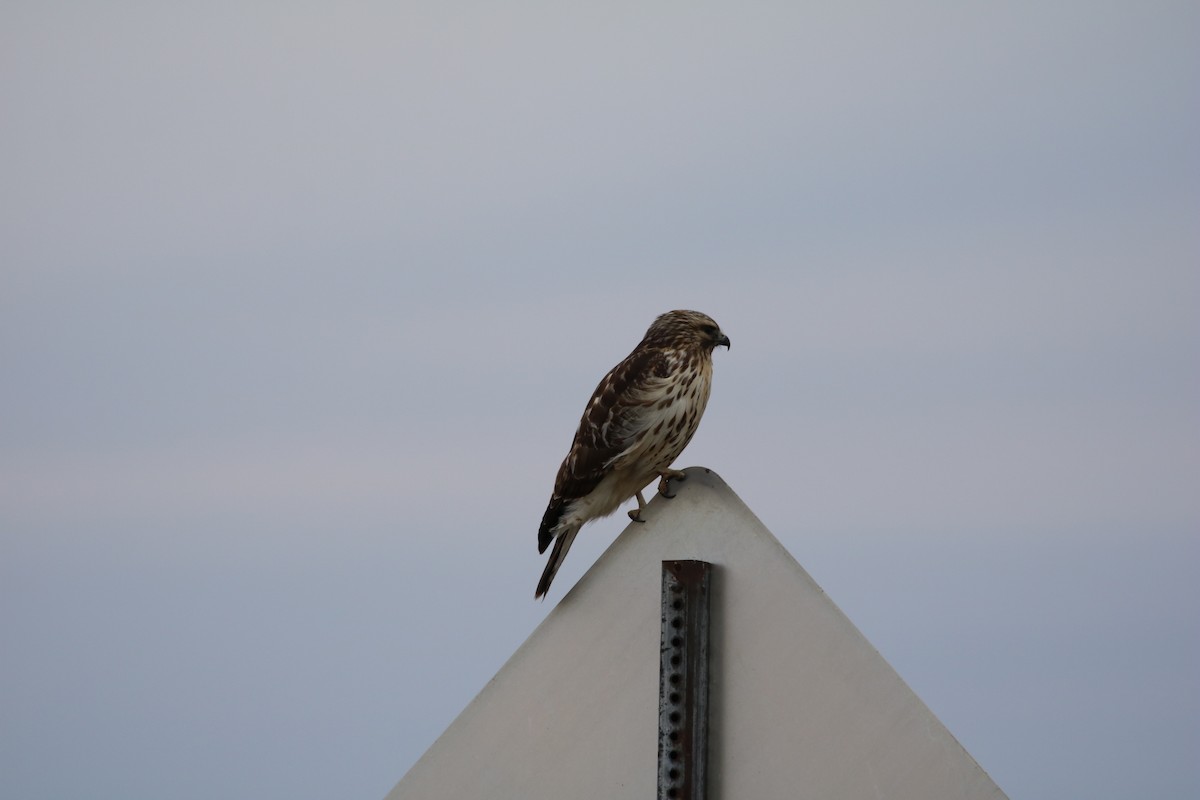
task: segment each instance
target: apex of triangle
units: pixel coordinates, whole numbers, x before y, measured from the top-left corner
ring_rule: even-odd
[[[389,800],[486,798],[490,797],[632,799],[653,795],[657,773],[658,679],[662,561],[694,559],[714,564],[711,584],[709,789],[716,797],[877,797],[881,786],[894,800],[1003,800],[1004,794],[720,476],[708,467],[688,467],[686,480],[671,483],[675,497],[654,496],[644,513],[645,523],[631,523],[557,604],[527,640],[387,796]]]

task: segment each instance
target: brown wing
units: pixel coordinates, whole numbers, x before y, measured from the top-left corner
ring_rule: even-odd
[[[586,408],[568,454],[557,473],[554,490],[539,530],[539,552],[544,552],[553,537],[552,531],[570,501],[585,496],[594,490],[608,472],[611,461],[628,447],[631,439],[638,431],[636,419],[642,407],[642,399],[649,385],[662,379],[668,364],[660,349],[639,347],[609,372],[600,382]]]

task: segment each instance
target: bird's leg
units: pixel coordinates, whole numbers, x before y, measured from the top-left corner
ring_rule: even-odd
[[[658,492],[664,497],[668,499],[672,498],[676,495],[669,493],[669,480],[674,479],[680,481],[686,480],[687,476],[685,472],[680,470],[668,470],[663,471],[660,475],[660,481],[658,485]]]
[[[646,506],[646,503],[640,490],[635,495],[638,502],[638,509],[627,512],[630,519],[636,522],[643,523],[646,521],[641,517],[641,513]]]

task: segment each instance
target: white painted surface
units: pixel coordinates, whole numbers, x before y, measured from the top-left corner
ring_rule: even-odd
[[[630,525],[390,793],[387,800],[453,800],[479,798],[646,800],[655,796],[661,561],[698,558],[713,563],[710,794],[711,800],[767,800],[775,798],[926,800],[1006,797],[784,548],[714,472],[692,467],[673,500],[656,497],[645,513],[646,523]]]

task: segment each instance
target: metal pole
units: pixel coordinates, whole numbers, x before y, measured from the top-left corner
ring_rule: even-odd
[[[700,560],[662,561],[662,597],[658,761],[658,800],[702,800],[706,798],[708,719],[709,605],[711,564]]]

